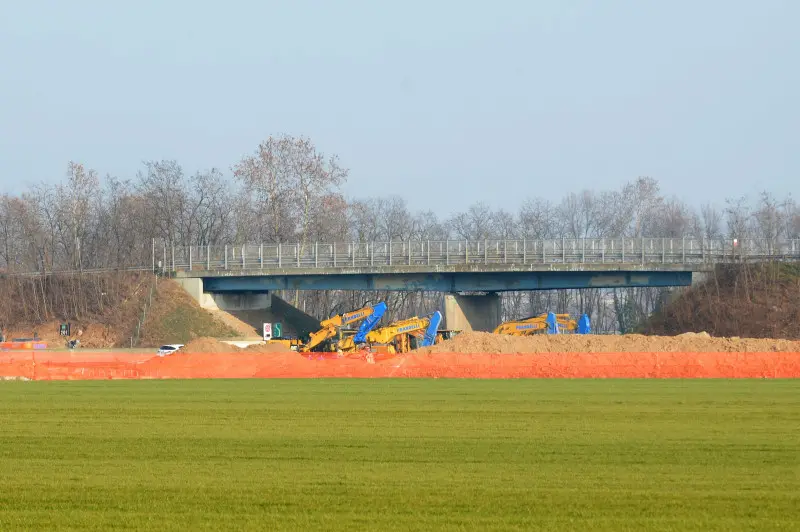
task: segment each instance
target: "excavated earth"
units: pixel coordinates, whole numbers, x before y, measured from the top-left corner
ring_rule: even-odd
[[[519,337],[481,332],[465,332],[431,347],[419,349],[415,352],[428,354],[439,353],[489,353],[498,354],[531,353],[604,353],[627,352],[800,352],[800,341],[738,338],[716,338],[704,333],[686,333],[675,336],[613,335],[540,335],[525,337]]]
[[[674,336],[616,335],[544,335],[519,337],[482,332],[465,332],[431,347],[418,349],[413,352],[419,354],[440,354],[445,353],[468,354],[531,354],[554,353],[625,353],[686,352],[800,352],[800,341],[738,338],[716,338],[704,333],[686,333]],[[244,349],[210,338],[199,338],[189,342],[182,351],[190,354],[213,353],[268,353],[291,352],[288,348],[279,344],[255,344]]]

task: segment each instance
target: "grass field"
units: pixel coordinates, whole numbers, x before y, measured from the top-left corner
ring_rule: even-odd
[[[260,380],[252,381],[0,382],[0,529],[150,529],[375,530],[796,530],[800,519],[800,381],[636,381]]]

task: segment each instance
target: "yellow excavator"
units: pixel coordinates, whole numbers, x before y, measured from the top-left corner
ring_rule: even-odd
[[[578,328],[578,323],[567,314],[560,314],[548,313],[520,320],[505,322],[498,326],[493,332],[496,334],[501,334],[521,336],[525,336],[537,334],[557,334],[561,332],[575,332]]]
[[[387,326],[370,331],[365,335],[363,343],[358,342],[357,336],[346,338],[339,342],[339,349],[343,352],[354,351],[362,346],[371,351],[392,354],[409,352],[412,348],[410,335],[419,338],[416,347],[423,347],[433,345],[436,341],[438,328],[442,320],[441,312],[437,311],[430,315],[422,317],[415,317],[395,322]]]
[[[310,335],[308,342],[299,347],[299,352],[309,352],[313,350],[323,350],[336,351],[341,349],[338,344],[350,342],[363,342],[365,337],[375,326],[387,310],[387,306],[383,301],[375,305],[370,305],[354,311],[335,316],[321,322],[321,328]],[[340,335],[342,328],[362,320],[361,325],[354,336],[342,338],[335,342],[330,341]]]

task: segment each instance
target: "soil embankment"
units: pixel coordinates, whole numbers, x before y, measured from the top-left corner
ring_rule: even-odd
[[[657,312],[641,329],[647,334],[672,335],[691,331],[696,332],[705,331],[713,336],[730,337],[800,339],[800,263],[770,263],[766,264],[744,264],[718,266],[705,282],[688,289]]]
[[[443,353],[489,353],[493,354],[542,353],[623,353],[662,352],[800,352],[800,341],[742,338],[715,338],[705,333],[686,333],[672,337],[662,336],[627,335],[541,335],[521,337],[480,332],[465,332],[431,347],[421,348],[415,352],[428,354]]]
[[[44,279],[10,278],[0,279],[0,293],[5,293],[4,304],[0,313],[0,325],[7,338],[29,338],[36,335],[52,348],[63,348],[68,339],[59,335],[60,323],[70,323],[70,338],[79,340],[82,349],[128,348],[146,306],[147,313],[138,344],[139,347],[156,347],[165,343],[185,343],[194,338],[212,336],[223,338],[241,336],[237,329],[202,308],[173,280],[157,279],[150,273],[113,272],[115,273],[63,276],[53,275]]]

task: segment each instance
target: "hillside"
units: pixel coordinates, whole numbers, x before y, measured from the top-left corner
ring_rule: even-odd
[[[179,343],[186,344],[192,339],[204,337],[227,338],[242,336],[241,332],[234,327],[233,323],[226,322],[202,308],[190,295],[173,280],[159,280],[151,308],[147,315],[143,328],[139,346],[145,347],[156,347],[165,343]]]
[[[117,272],[116,273],[64,276],[0,278],[0,294],[5,302],[0,308],[0,326],[8,338],[31,337],[36,334],[52,347],[62,347],[67,340],[58,333],[61,322],[70,322],[72,338],[79,338],[83,348],[129,347],[144,306],[153,288],[153,299],[141,335],[139,347],[153,347],[165,343],[184,343],[194,338],[207,336],[224,337],[242,336],[238,330],[203,309],[172,280],[157,279],[150,273]]]
[[[646,334],[673,335],[688,332],[707,332],[713,336],[760,338],[800,339],[800,265],[792,263],[773,263],[769,264],[720,266],[705,282],[688,289],[655,314],[642,330]]]

